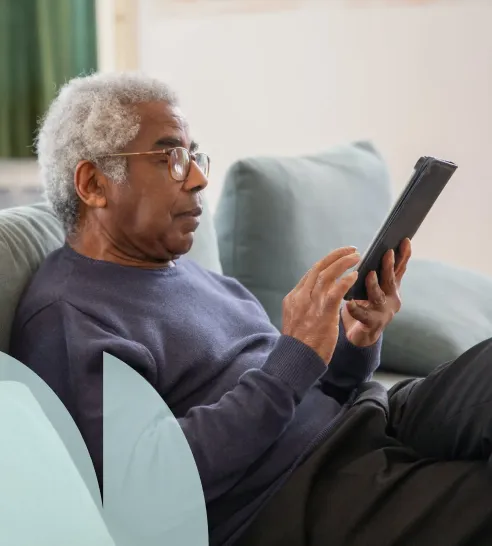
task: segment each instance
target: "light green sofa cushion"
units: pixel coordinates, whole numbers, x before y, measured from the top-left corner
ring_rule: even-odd
[[[225,274],[236,278],[255,294],[264,306],[274,324],[280,329],[282,302],[284,297],[314,263],[335,248],[347,245],[356,245],[361,251],[367,247],[390,207],[391,197],[389,175],[383,159],[370,143],[362,142],[335,147],[323,153],[311,156],[280,158],[267,157],[246,159],[235,163],[228,172],[215,217],[222,265]]]
[[[387,328],[384,339],[382,358],[382,369],[399,373],[425,376],[438,365],[456,358],[476,344],[492,336],[492,279],[488,277],[474,272],[437,262],[424,260],[412,260],[402,283],[401,292],[403,305],[401,311]]]
[[[63,245],[64,236],[62,227],[49,206],[45,202],[36,205],[0,210],[0,351],[7,352],[12,321],[18,302],[23,291],[32,276],[48,253]]]
[[[222,266],[220,261],[218,243],[213,218],[209,206],[208,201],[205,197],[202,202],[203,208],[203,213],[200,220],[200,224],[195,233],[193,246],[187,256],[195,261],[205,268],[216,273],[222,273]]]

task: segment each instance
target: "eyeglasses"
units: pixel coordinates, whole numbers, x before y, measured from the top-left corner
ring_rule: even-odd
[[[143,152],[108,154],[103,157],[119,157],[145,155],[160,155],[167,159],[170,175],[176,182],[183,182],[188,178],[191,168],[192,161],[194,161],[205,177],[208,177],[210,166],[210,159],[208,155],[202,152],[191,153],[188,149],[181,147],[177,147],[169,149]]]

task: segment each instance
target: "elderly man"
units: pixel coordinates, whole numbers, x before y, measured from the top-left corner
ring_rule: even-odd
[[[400,307],[398,290],[410,255],[410,242],[403,242],[397,261],[392,251],[386,255],[380,280],[374,273],[367,277],[368,301],[343,303],[343,297],[356,278],[356,273],[344,274],[360,260],[354,248],[337,249],[315,265],[285,299],[281,334],[272,325],[258,301],[235,280],[214,274],[183,257],[190,249],[201,212],[201,193],[207,185],[209,158],[194,141],[174,95],[165,84],[139,75],[95,75],[69,81],[54,101],[41,126],[37,143],[41,172],[49,200],[66,229],[66,244],[46,259],[23,296],[13,328],[11,354],[31,368],[49,384],[71,412],[87,444],[100,480],[102,472],[102,356],[104,350],[134,367],[157,390],[175,414],[190,445],[204,488],[212,544],[372,545],[489,544],[492,539],[492,497],[487,466],[492,444],[492,387],[490,367],[491,343],[485,342],[424,379],[402,383],[388,393],[369,379],[379,363],[382,332]]]

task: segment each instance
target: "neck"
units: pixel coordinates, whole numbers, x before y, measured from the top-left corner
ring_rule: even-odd
[[[101,232],[97,233],[82,230],[67,238],[67,243],[73,250],[82,255],[95,260],[111,262],[121,265],[147,269],[158,269],[170,267],[174,267],[176,263],[171,259],[155,260],[145,255],[130,244],[119,243],[111,239]]]

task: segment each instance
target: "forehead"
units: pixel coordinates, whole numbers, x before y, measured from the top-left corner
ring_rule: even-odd
[[[135,140],[140,144],[146,143],[151,146],[158,140],[164,137],[174,137],[181,140],[188,146],[190,140],[189,133],[189,126],[183,114],[179,108],[168,104],[164,102],[150,102],[137,105],[137,112],[140,118],[140,130]]]

